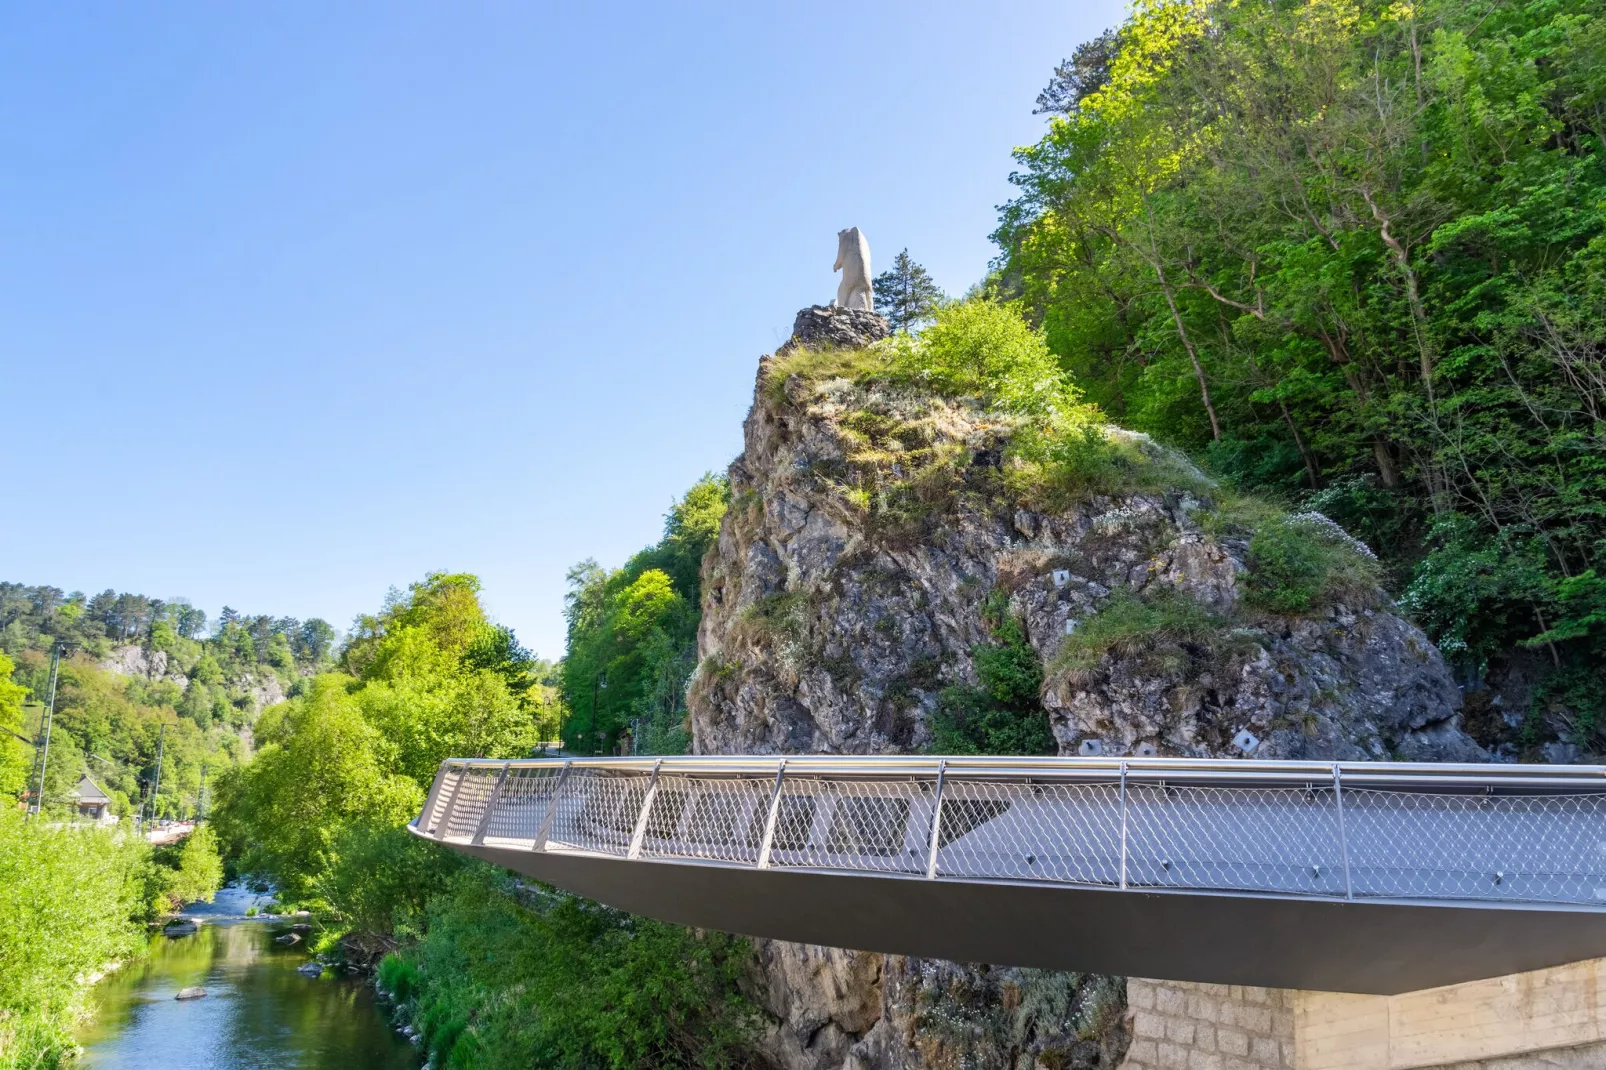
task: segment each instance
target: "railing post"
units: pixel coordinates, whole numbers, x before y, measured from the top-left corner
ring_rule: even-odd
[[[566,760],[553,787],[548,807],[530,849],[535,852],[544,850],[561,798],[561,794],[572,769],[572,760]]]
[[[461,768],[458,779],[448,800],[437,826],[439,834],[436,838],[444,841],[448,836],[450,818],[455,809],[458,797],[464,785],[468,779],[471,767],[465,762]]]
[[[1332,767],[1332,776],[1335,794],[1339,838],[1346,900],[1353,900],[1350,864],[1347,846],[1347,838],[1344,815],[1340,765],[1335,762]]]
[[[638,859],[641,853],[650,813],[655,796],[663,759],[658,759],[654,764],[641,811],[636,824],[627,855],[628,859]]]
[[[476,846],[482,845],[486,836],[494,809],[498,803],[502,794],[509,773],[510,763],[504,763],[486,805],[485,811],[481,819],[471,842]]]
[[[926,875],[927,879],[934,879],[936,875],[939,848],[944,786],[947,759],[939,761],[934,797],[933,813],[930,836],[928,862]]]
[[[1120,766],[1119,800],[1120,804],[1120,859],[1119,888],[1126,891],[1128,884],[1128,827],[1127,782],[1128,763],[1123,760]]]
[[[764,827],[757,864],[758,869],[768,869],[777,822],[784,776],[787,760],[783,757],[779,762]]]
[[[438,804],[440,793],[445,781],[449,761],[443,761],[427,797],[420,819],[419,831],[426,836],[431,832],[431,821],[433,817],[435,808]]]

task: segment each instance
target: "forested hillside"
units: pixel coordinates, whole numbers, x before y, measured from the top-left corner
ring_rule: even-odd
[[[46,799],[47,809],[62,809],[82,773],[89,773],[113,799],[113,813],[131,816],[141,808],[149,817],[192,817],[202,805],[202,771],[214,774],[250,753],[252,725],[260,709],[295,691],[302,679],[330,665],[335,631],[326,621],[245,617],[226,606],[209,629],[206,614],[184,600],[167,601],[108,590],[92,597],[47,586],[0,583],[0,650],[14,662],[13,682],[27,688],[36,707],[23,725],[20,710],[13,729],[29,736],[37,730],[38,708],[48,697],[51,650],[62,649]],[[152,799],[159,748],[163,757],[159,791]]]
[[[1075,381],[1117,421],[1187,448],[1230,482],[1324,512],[1379,550],[1403,606],[1458,665],[1483,742],[1530,754],[1560,736],[1556,757],[1600,749],[1606,691],[1606,424],[1606,247],[1601,212],[1606,193],[1606,27],[1599,2],[1568,0],[1469,5],[1445,0],[1414,4],[1328,0],[1283,4],[1145,0],[1121,27],[1075,50],[1038,102],[1051,124],[1040,143],[1017,151],[1019,197],[1005,206],[996,238],[1003,250],[990,292],[1019,299]]]

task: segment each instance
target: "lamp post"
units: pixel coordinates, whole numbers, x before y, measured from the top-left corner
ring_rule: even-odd
[[[593,677],[593,692],[591,708],[591,716],[588,737],[588,741],[594,749],[590,752],[596,755],[600,753],[598,721],[598,689],[605,689],[607,685],[605,675],[596,672]]]

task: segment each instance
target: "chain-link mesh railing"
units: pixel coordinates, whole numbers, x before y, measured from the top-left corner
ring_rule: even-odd
[[[1606,906],[1606,770],[1591,767],[1435,766],[1157,760],[1140,761],[803,758],[692,759],[495,762],[454,760],[443,763],[415,829],[435,839],[751,867],[852,871],[938,879],[1033,881],[1140,889],[1193,890],[1339,898],[1498,901]]]
[[[924,874],[927,834],[932,806],[931,783],[907,778],[895,780],[842,780],[818,777],[801,777],[783,779],[769,861],[770,866]]]
[[[1121,835],[1119,786],[1054,782],[1023,783],[992,780],[977,782],[950,779],[945,782],[936,869],[939,874],[977,878],[1001,878],[1115,885],[1120,881]]]
[[[757,864],[774,779],[670,777],[661,776],[644,832],[642,853],[648,857],[685,858],[734,863]]]
[[[1606,904],[1606,795],[1446,795],[1370,790],[1345,792],[1345,811],[1354,895],[1371,897],[1561,902]]]

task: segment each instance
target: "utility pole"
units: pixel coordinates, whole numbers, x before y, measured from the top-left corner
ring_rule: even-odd
[[[61,644],[59,639],[53,647],[46,711],[41,729],[41,741],[37,746],[38,769],[37,788],[30,811],[36,819],[41,815],[48,764],[48,756],[53,718],[53,711],[58,679]]]
[[[165,722],[160,727],[159,740],[158,763],[153,786],[149,802],[149,811],[153,821],[156,817],[156,804],[159,791],[162,768],[165,749]]]

